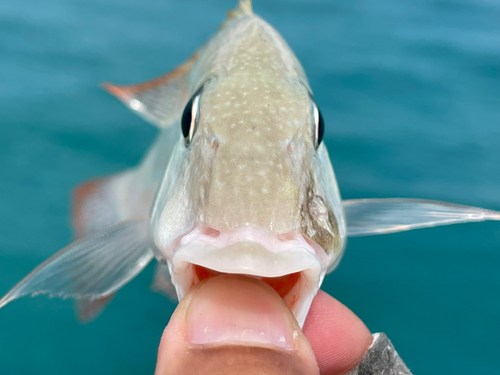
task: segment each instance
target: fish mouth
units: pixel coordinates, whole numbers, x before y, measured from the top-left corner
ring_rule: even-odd
[[[233,233],[222,233],[210,227],[199,225],[189,233],[179,238],[171,251],[172,257],[167,257],[172,280],[179,298],[182,299],[194,285],[205,279],[222,274],[238,274],[260,279],[275,289],[293,313],[299,324],[302,327],[312,301],[322,282],[325,272],[326,254],[322,248],[297,231],[291,232],[284,235],[273,235],[251,226],[246,226]]]

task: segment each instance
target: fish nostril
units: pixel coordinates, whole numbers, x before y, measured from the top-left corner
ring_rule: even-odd
[[[215,139],[213,140],[212,141],[211,145],[214,150],[217,150],[219,146],[219,142]]]
[[[209,226],[203,225],[199,227],[199,229],[200,233],[207,236],[215,238],[219,236],[221,232]]]
[[[282,242],[295,240],[297,237],[297,233],[294,231],[290,232],[281,234],[278,234],[277,237]]]

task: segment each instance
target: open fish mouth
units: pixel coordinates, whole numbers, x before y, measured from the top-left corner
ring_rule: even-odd
[[[324,263],[328,261],[326,254],[320,246],[307,238],[297,231],[291,232],[284,235],[273,235],[251,226],[246,226],[232,233],[223,233],[206,226],[198,225],[192,231],[178,239],[171,247],[171,257],[167,257],[173,284],[176,289],[179,300],[183,298],[195,284],[207,278],[221,274],[241,274],[260,279],[274,288],[294,314],[298,322],[302,327],[312,301],[323,279],[325,272]]]

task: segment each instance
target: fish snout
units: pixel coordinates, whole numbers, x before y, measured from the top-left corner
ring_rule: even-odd
[[[200,224],[188,233],[178,238],[165,256],[169,265],[172,281],[176,289],[179,300],[183,298],[195,284],[205,279],[222,274],[238,274],[262,280],[275,289],[294,314],[298,322],[302,326],[312,301],[324,277],[328,260],[324,250],[318,245],[298,231],[277,235],[266,232],[254,226],[248,225],[231,232],[222,232],[214,228]]]

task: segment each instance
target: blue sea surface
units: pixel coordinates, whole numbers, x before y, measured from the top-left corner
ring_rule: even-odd
[[[345,199],[371,197],[415,197],[444,200],[500,210],[500,2],[496,0],[254,0],[254,9],[284,36],[303,64],[327,125],[325,140]],[[110,174],[135,165],[156,135],[156,130],[98,87],[101,82],[137,83],[165,73],[190,56],[224,19],[225,12],[235,6],[236,0],[141,0],[2,0],[0,6],[0,290],[2,295],[37,265],[71,241],[70,194],[77,185],[93,177]],[[490,222],[436,228],[349,240],[346,255],[338,269],[327,277],[322,287],[357,313],[372,331],[386,332],[414,374],[499,374],[500,300],[500,222]],[[0,374],[153,374],[157,345],[175,305],[149,289],[153,270],[151,266],[122,290],[97,320],[82,326],[74,317],[72,301],[41,297],[20,299],[0,310]]]

